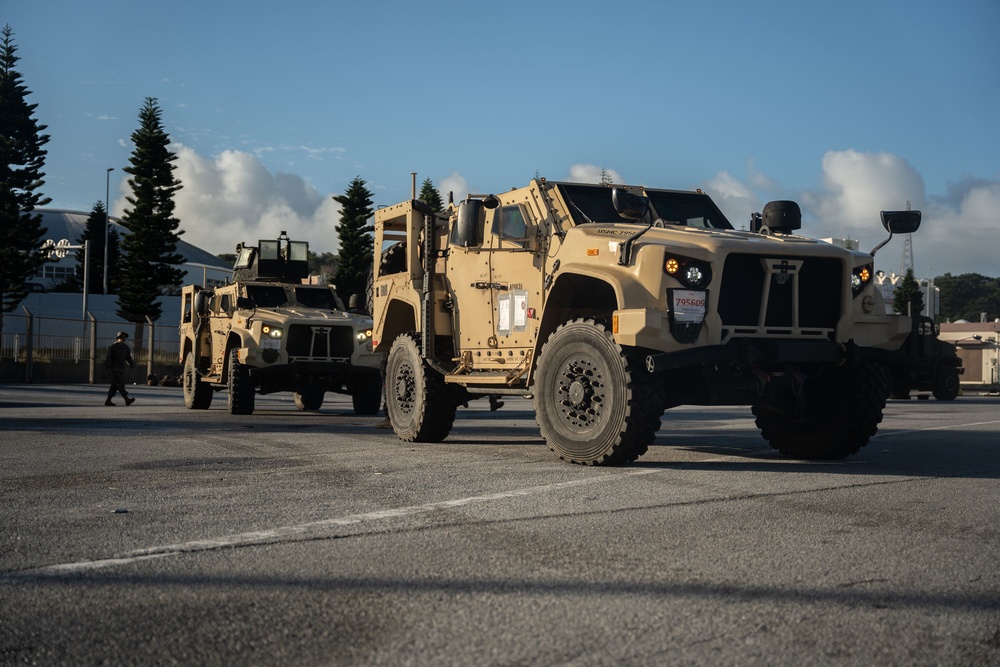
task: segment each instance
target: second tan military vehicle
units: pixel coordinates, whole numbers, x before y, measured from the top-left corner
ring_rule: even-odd
[[[184,401],[189,409],[208,409],[215,391],[226,391],[231,414],[251,414],[255,408],[255,395],[292,391],[295,403],[300,410],[319,411],[327,392],[350,394],[355,414],[372,415],[378,412],[381,401],[380,357],[372,352],[372,323],[369,316],[347,312],[335,291],[330,286],[302,284],[308,274],[308,243],[292,240],[283,232],[277,239],[260,240],[257,246],[239,245],[231,284],[209,290],[193,284],[183,287],[180,333],[180,358],[183,365]]]

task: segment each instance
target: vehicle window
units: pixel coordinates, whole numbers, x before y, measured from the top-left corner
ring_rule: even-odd
[[[255,248],[251,247],[241,247],[239,254],[235,263],[235,268],[240,269],[245,269],[251,266]]]
[[[247,291],[248,297],[254,301],[258,307],[271,308],[288,305],[288,299],[284,288],[277,285],[247,285]]]
[[[295,296],[297,304],[307,307],[312,308],[335,310],[339,309],[332,291],[328,287],[295,286]]]
[[[610,222],[634,222],[620,217],[614,208],[611,196],[612,189],[607,187],[575,184],[563,184],[559,186],[562,190],[569,206],[570,212],[574,219],[575,224]]]
[[[528,235],[527,226],[523,212],[519,205],[504,206],[494,215],[492,233],[504,239],[516,240],[520,241],[526,239]]]
[[[667,223],[684,226],[706,229],[734,229],[730,223],[707,195],[690,192],[648,191],[647,194],[655,215]]]

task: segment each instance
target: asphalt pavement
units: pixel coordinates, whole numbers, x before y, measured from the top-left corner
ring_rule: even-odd
[[[208,411],[185,410],[179,388],[134,386],[132,407],[103,407],[104,386],[4,385],[0,387],[0,664],[85,665],[1000,665],[1000,436],[1000,398],[967,394],[950,403],[931,400],[890,401],[879,433],[859,454],[838,462],[805,462],[784,458],[762,441],[747,407],[682,407],[665,412],[655,444],[635,464],[617,468],[575,466],[559,461],[540,438],[530,402],[515,397],[494,413],[483,399],[460,411],[450,438],[438,444],[407,444],[376,425],[380,417],[353,415],[349,397],[329,396],[319,413],[298,412],[290,395],[260,396],[253,416],[229,416],[222,394]]]

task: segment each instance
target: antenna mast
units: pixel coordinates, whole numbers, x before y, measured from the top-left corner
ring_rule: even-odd
[[[912,234],[906,234],[904,241],[902,253],[901,268],[900,276],[906,276],[907,269],[914,270],[914,260],[912,240]],[[906,201],[906,211],[911,210],[911,206],[910,201]]]

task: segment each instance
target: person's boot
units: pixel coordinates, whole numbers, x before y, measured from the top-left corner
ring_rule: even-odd
[[[489,395],[490,411],[495,411],[504,406],[504,402],[500,400],[494,395]]]
[[[125,400],[125,405],[128,406],[135,402],[136,399],[132,397],[127,397],[123,400]]]
[[[112,402],[112,401],[109,397],[105,402],[104,406],[116,406],[116,404]]]

